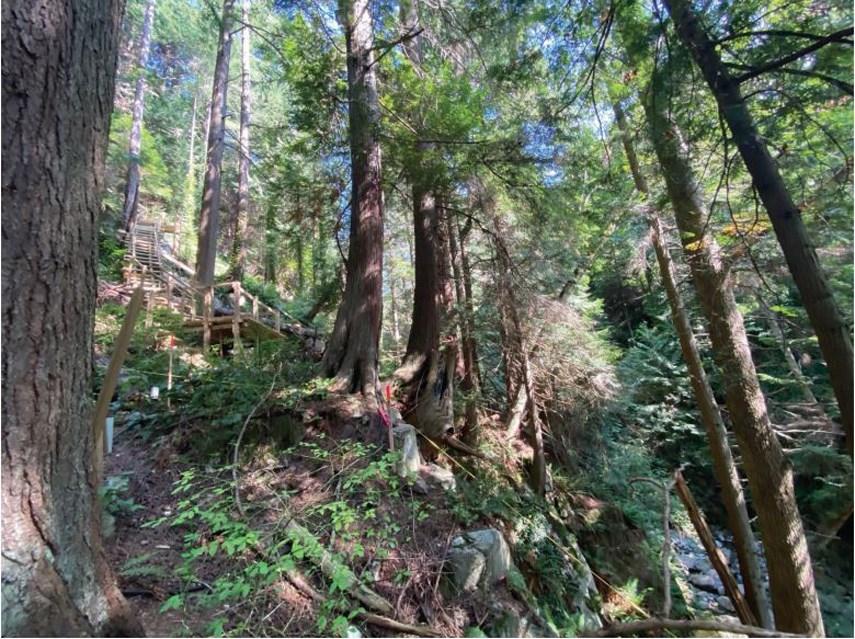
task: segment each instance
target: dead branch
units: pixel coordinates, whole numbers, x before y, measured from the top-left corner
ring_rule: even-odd
[[[444,634],[428,626],[422,625],[413,625],[397,621],[389,618],[366,612],[360,612],[357,616],[368,623],[378,626],[397,631],[416,635],[422,637],[443,637]]]
[[[271,395],[277,379],[279,371],[277,370],[274,375],[269,389],[254,407],[247,417],[240,431],[234,447],[232,475],[233,475],[235,504],[242,517],[244,513],[239,493],[240,491],[238,467],[240,445],[243,437],[248,425],[255,414],[260,407],[267,399]]]
[[[618,624],[588,633],[583,632],[580,636],[589,637],[615,637],[635,635],[640,633],[661,630],[698,630],[719,631],[734,634],[743,634],[752,637],[770,638],[781,637],[807,637],[804,635],[782,632],[744,624],[706,620],[677,620],[654,618],[623,624]]]

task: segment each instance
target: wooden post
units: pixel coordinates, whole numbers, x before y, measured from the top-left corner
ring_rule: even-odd
[[[153,326],[154,295],[155,295],[154,291],[149,291],[147,295],[147,301],[146,316],[145,325],[147,328]]]
[[[173,286],[171,278],[167,274],[166,281],[167,308],[172,311],[172,306]]]
[[[233,320],[232,324],[234,344],[235,349],[239,348],[240,338],[241,306],[241,285],[240,281],[235,281],[232,283],[233,293],[233,301],[234,305],[233,312]]]
[[[275,312],[275,327],[277,332],[281,332],[281,314],[277,309]]]
[[[253,309],[253,317],[255,320],[259,320],[259,307],[258,298],[254,296],[253,296],[252,300],[253,304],[252,303]]]
[[[741,621],[748,625],[756,625],[756,621],[730,569],[724,556],[716,546],[713,536],[696,502],[678,469],[674,474],[675,490],[686,509],[713,566],[724,585],[725,591],[732,602]]]
[[[205,289],[203,303],[203,346],[207,349],[211,343],[211,323],[213,307],[213,286],[210,286]]]
[[[115,390],[122,365],[127,354],[128,346],[132,336],[136,320],[142,305],[143,297],[143,290],[140,285],[135,291],[127,307],[124,320],[115,343],[115,347],[95,406],[93,421],[93,426],[95,438],[95,458],[94,462],[99,486],[103,459],[105,422],[109,408],[110,402]]]

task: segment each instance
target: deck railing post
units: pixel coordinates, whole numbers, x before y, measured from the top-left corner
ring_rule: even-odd
[[[275,324],[276,330],[277,332],[281,332],[281,314],[277,309],[275,312]]]
[[[240,340],[241,307],[241,285],[240,281],[235,281],[232,283],[233,295],[233,302],[234,306],[233,313],[233,326],[232,324],[234,343],[236,349],[239,346]]]
[[[252,300],[253,304],[253,317],[255,320],[259,320],[259,307],[258,298],[253,296]]]
[[[211,343],[211,322],[213,306],[213,286],[207,286],[204,293],[203,310],[203,346],[207,349]]]

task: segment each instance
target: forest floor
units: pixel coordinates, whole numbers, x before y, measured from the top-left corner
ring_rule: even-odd
[[[444,600],[443,568],[451,539],[460,532],[441,489],[418,495],[411,484],[381,486],[391,478],[380,454],[383,433],[357,416],[332,424],[329,415],[346,413],[348,408],[324,402],[314,423],[287,455],[254,439],[246,443],[247,452],[256,449],[252,459],[241,465],[241,502],[247,530],[260,532],[255,549],[251,543],[233,554],[222,552],[230,533],[212,528],[204,515],[179,521],[176,517],[202,506],[204,499],[188,505],[185,477],[194,477],[193,485],[231,485],[231,469],[192,459],[184,450],[194,427],[190,424],[155,443],[136,428],[119,428],[112,454],[105,459],[105,476],[120,479],[112,533],[106,543],[108,556],[124,593],[150,636],[208,636],[225,632],[240,635],[329,636],[331,627],[319,628],[318,617],[336,615],[285,578],[253,590],[237,605],[231,597],[216,602],[225,582],[245,583],[248,566],[265,560],[258,548],[285,538],[283,521],[294,518],[312,528],[324,545],[349,559],[348,565],[362,581],[394,605],[393,620],[427,626],[444,636],[460,636],[466,627],[483,623],[498,606],[520,610],[524,607],[504,588]],[[334,600],[319,574],[303,574],[311,588]],[[379,626],[360,624],[369,636],[393,636],[399,634]],[[241,519],[231,502],[227,516],[234,521]],[[192,562],[192,580],[180,567]],[[231,489],[219,495],[224,503],[231,499]],[[192,557],[193,548],[206,549],[202,556]],[[481,526],[500,523],[481,520]],[[219,551],[211,551],[215,542],[220,544]]]

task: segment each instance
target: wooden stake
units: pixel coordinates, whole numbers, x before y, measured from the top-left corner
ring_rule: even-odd
[[[95,468],[99,483],[103,461],[104,437],[105,422],[109,408],[110,401],[115,391],[120,371],[127,354],[127,349],[134,331],[135,323],[142,305],[143,297],[143,289],[141,285],[135,291],[126,310],[124,321],[116,340],[114,349],[96,404],[93,419],[93,425],[95,440]]]
[[[233,311],[233,315],[232,328],[233,332],[234,348],[238,349],[240,342],[241,305],[241,283],[238,281],[234,281],[232,285],[233,291],[233,302],[234,306]]]
[[[167,390],[170,391],[172,390],[173,371],[173,361],[174,355],[175,341],[174,334],[170,333],[169,354],[168,374],[167,385]]]
[[[147,298],[147,308],[145,324],[147,328],[153,325],[154,296],[154,291],[149,291]]]
[[[741,621],[747,625],[756,627],[757,623],[730,569],[724,556],[716,546],[712,533],[686,483],[680,471],[676,470],[674,474],[675,490],[686,509],[713,566],[724,585],[725,591],[732,602]]]
[[[211,286],[206,288],[204,293],[203,308],[203,347],[207,350],[211,343],[211,324],[213,301],[213,287]]]

